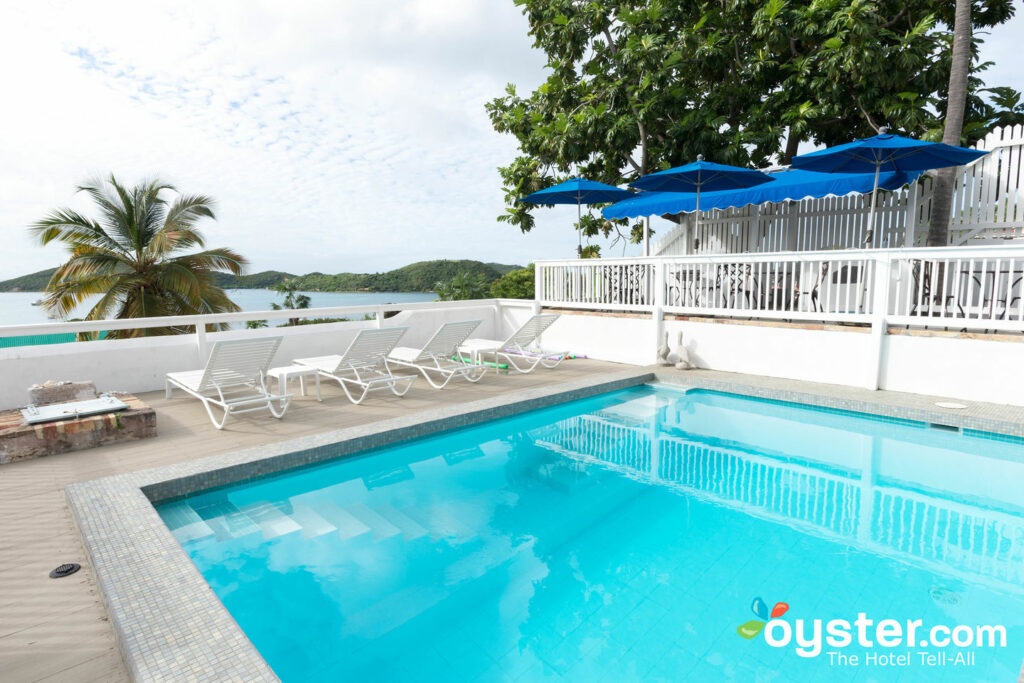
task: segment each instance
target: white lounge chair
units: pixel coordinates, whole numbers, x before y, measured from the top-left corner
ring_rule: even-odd
[[[172,391],[176,387],[201,400],[212,422],[217,429],[222,429],[230,415],[267,409],[275,418],[282,419],[290,403],[292,394],[272,394],[266,386],[266,375],[282,340],[281,336],[264,338],[214,342],[206,366],[203,370],[170,373],[166,375],[165,395],[169,400],[172,396]],[[219,408],[225,412],[218,422],[213,407]]]
[[[343,354],[300,359],[296,359],[294,363],[316,368],[321,376],[336,380],[353,403],[360,404],[370,391],[388,390],[400,397],[406,394],[416,379],[416,375],[394,375],[388,365],[387,357],[407,330],[406,326],[380,329],[365,329],[360,331]]]
[[[442,390],[454,377],[461,377],[470,382],[477,382],[486,374],[487,366],[470,364],[459,360],[452,360],[458,356],[458,349],[482,322],[478,320],[444,323],[421,349],[406,347],[397,347],[391,351],[387,359],[388,363],[412,368],[420,371],[431,386]],[[440,378],[436,382],[432,375],[436,375]]]
[[[491,354],[497,371],[500,360],[506,362],[509,368],[521,373],[529,373],[539,365],[548,368],[554,368],[565,358],[567,352],[530,348],[539,344],[539,337],[559,318],[561,314],[541,314],[533,316],[505,341],[481,339],[469,339],[460,346],[460,353],[468,354],[474,363],[481,363]]]

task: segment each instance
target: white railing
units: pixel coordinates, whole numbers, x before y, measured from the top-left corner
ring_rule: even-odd
[[[370,320],[380,327],[388,313],[413,311],[456,310],[462,308],[477,308],[483,306],[533,306],[529,300],[507,299],[480,299],[448,302],[423,302],[371,304],[367,305],[257,311],[247,311],[213,314],[125,319],[114,319],[7,325],[0,326],[0,338],[12,338],[24,336],[98,333],[119,330],[139,330],[157,328],[169,328],[184,329],[195,335],[201,347],[206,334],[215,330],[217,326],[254,321],[265,321],[314,318],[333,319],[339,322]]]
[[[677,227],[669,229],[652,247],[651,253],[660,256],[695,254],[759,253],[914,246],[924,246],[929,224],[933,193],[933,178],[925,175],[918,182],[891,192],[880,192],[873,231],[866,228],[871,194],[816,198],[702,212],[698,228],[692,214],[683,214]],[[1024,125],[995,128],[974,147],[990,152],[973,163],[958,168],[955,180],[948,241],[950,245],[989,243],[1024,238]]]
[[[469,301],[404,303],[276,311],[251,311],[211,315],[0,326],[0,338],[7,342],[0,347],[0,409],[25,405],[28,387],[48,380],[91,379],[101,391],[149,392],[163,387],[166,373],[204,367],[212,343],[223,340],[277,336],[282,339],[275,364],[286,365],[292,359],[341,353],[360,330],[371,327],[408,327],[401,344],[414,347],[424,344],[442,323],[463,320],[481,320],[475,334],[482,338],[505,338],[509,329],[516,329],[537,305],[531,300],[482,299]],[[151,336],[74,342],[75,335],[113,330],[141,330],[172,327],[185,334],[155,334]],[[279,320],[294,318],[344,318],[353,320],[260,329],[238,329],[239,324],[251,320]],[[230,330],[216,331],[214,325],[235,323]]]
[[[997,247],[952,247],[933,249],[890,249],[585,260],[543,261],[535,263],[537,302],[547,307],[671,314],[735,318],[753,318],[858,323],[878,323],[953,328],[1024,331],[1024,245]]]
[[[962,250],[940,249],[916,250],[911,254],[901,254],[891,262],[899,274],[887,318],[891,324],[919,325],[1016,331],[1024,329],[1024,248],[1005,249],[977,248]]]

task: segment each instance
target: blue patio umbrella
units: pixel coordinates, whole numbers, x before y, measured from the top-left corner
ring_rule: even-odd
[[[696,162],[643,176],[630,185],[634,188],[647,191],[696,193],[696,223],[699,227],[700,207],[700,193],[723,190],[732,190],[753,187],[773,180],[773,178],[758,170],[720,164],[704,161],[702,155],[698,155]]]
[[[531,194],[518,200],[522,202],[541,205],[570,204],[576,204],[578,209],[578,224],[581,220],[581,205],[586,204],[594,204],[614,202],[633,196],[633,193],[614,186],[577,177]],[[582,255],[582,227],[579,231],[578,255]]]
[[[889,171],[916,172],[965,164],[984,156],[987,152],[938,143],[922,141],[890,134],[883,128],[879,135],[794,157],[792,161],[792,168],[829,173],[874,173],[874,183],[869,214],[868,231],[873,229],[879,173]]]

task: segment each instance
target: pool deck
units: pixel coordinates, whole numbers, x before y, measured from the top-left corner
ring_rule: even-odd
[[[644,369],[596,361],[576,360],[565,363],[554,371],[502,377],[489,376],[478,385],[458,384],[438,393],[421,382],[403,399],[376,397],[359,406],[351,406],[337,386],[324,385],[324,403],[317,403],[313,397],[298,398],[285,419],[278,421],[257,413],[230,420],[225,431],[214,430],[199,402],[180,395],[168,402],[160,391],[140,395],[157,412],[159,434],[157,438],[0,466],[0,672],[4,681],[112,681],[129,680],[66,501],[64,487],[71,483],[182,462],[434,409],[582,379]],[[650,368],[687,384],[723,389],[744,387],[751,393],[797,401],[801,395],[815,396],[819,404],[865,404],[889,414],[947,414],[950,422],[981,429],[988,421],[1024,425],[1024,408],[965,402],[966,410],[946,410],[935,407],[938,398],[706,371],[684,373],[662,368]],[[68,561],[83,563],[83,570],[73,577],[53,581],[46,575],[53,567]]]

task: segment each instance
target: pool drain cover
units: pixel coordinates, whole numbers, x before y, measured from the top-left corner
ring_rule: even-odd
[[[930,591],[930,595],[937,604],[944,605],[958,605],[961,601],[961,594],[952,589],[939,586],[935,586]]]
[[[76,563],[67,563],[61,565],[54,569],[49,574],[50,578],[62,578],[74,574],[80,569],[80,565]]]

